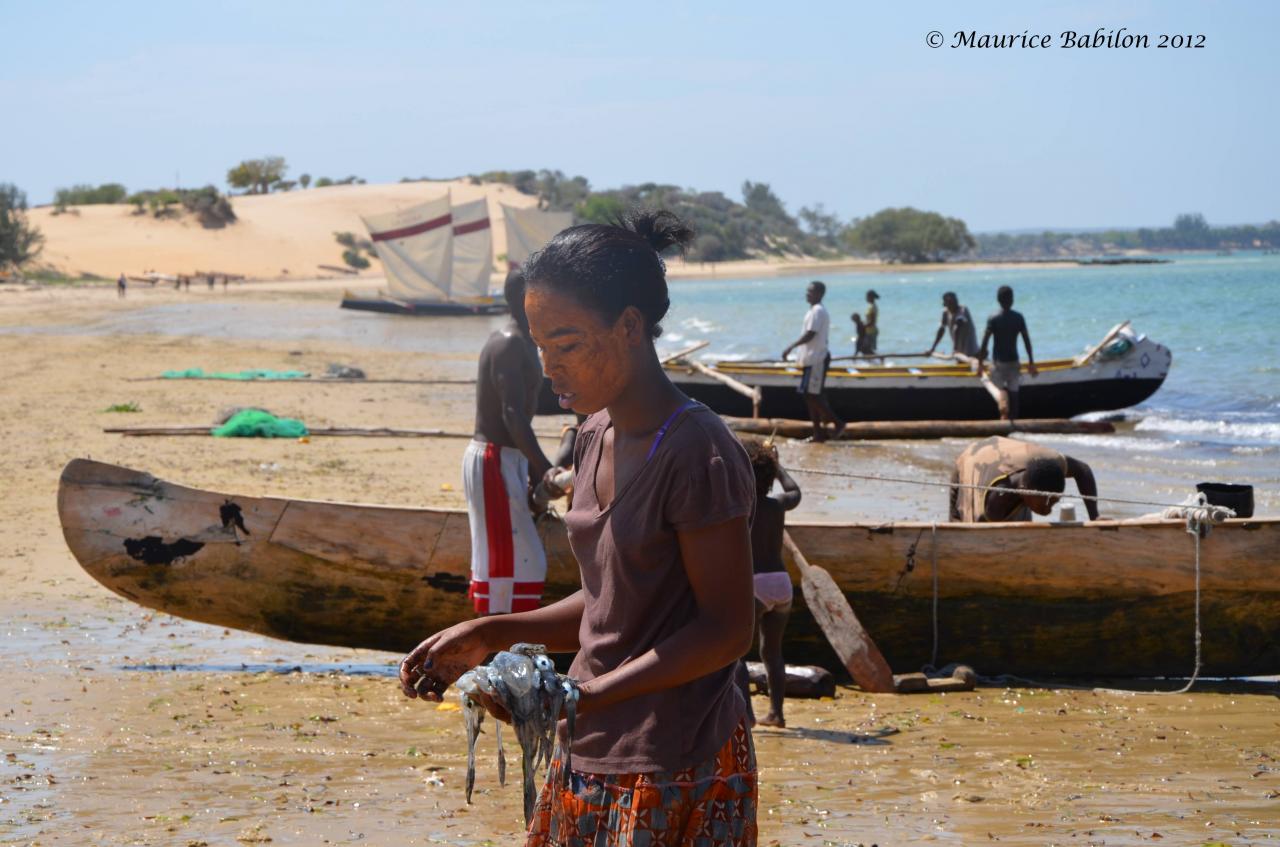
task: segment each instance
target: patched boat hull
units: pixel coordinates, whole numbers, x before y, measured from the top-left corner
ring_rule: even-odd
[[[473,616],[467,592],[470,553],[467,517],[463,511],[240,497],[178,486],[127,468],[75,459],[63,471],[57,502],[66,542],[84,569],[107,588],[139,604],[185,618],[295,641],[405,652],[429,633]],[[939,662],[962,661],[984,673],[1096,676],[1179,676],[1193,667],[1194,539],[1178,521],[1139,520],[1067,526],[1043,524],[793,524],[788,529],[811,563],[829,570],[895,671],[913,671],[932,660],[935,543],[936,547]],[[1227,521],[1202,541],[1204,674],[1229,676],[1280,674],[1280,518]],[[543,525],[549,561],[545,598],[549,603],[578,589],[578,570],[560,523]],[[838,661],[799,598],[787,634],[787,660],[838,666]]]

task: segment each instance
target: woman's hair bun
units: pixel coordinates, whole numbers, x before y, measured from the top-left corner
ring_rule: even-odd
[[[529,288],[547,287],[566,294],[589,306],[612,324],[627,307],[636,307],[644,318],[651,337],[656,338],[661,334],[661,321],[670,308],[665,265],[660,253],[673,247],[682,248],[694,238],[694,231],[672,212],[636,209],[619,216],[610,223],[581,224],[560,232],[541,250],[530,256],[524,265]]]
[[[657,252],[661,253],[672,247],[678,247],[682,253],[685,246],[693,240],[695,232],[673,213],[665,210],[655,210],[637,209],[624,214],[618,225],[639,235]]]

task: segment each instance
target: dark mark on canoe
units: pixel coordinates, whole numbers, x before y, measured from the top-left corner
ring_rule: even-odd
[[[224,529],[233,526],[247,535],[251,534],[244,523],[241,507],[230,499],[227,499],[219,510],[221,522]]]
[[[191,555],[203,548],[204,543],[181,539],[171,543],[165,543],[159,536],[147,536],[139,539],[125,539],[124,546],[130,557],[149,565],[171,565],[178,559]]]
[[[443,571],[438,571],[433,575],[422,576],[422,580],[434,588],[447,592],[456,593],[466,593],[469,587],[469,582],[468,578],[455,574]]]

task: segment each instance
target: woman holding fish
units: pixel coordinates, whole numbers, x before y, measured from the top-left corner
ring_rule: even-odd
[[[469,621],[432,635],[404,659],[399,676],[406,696],[437,699],[462,673],[515,642],[543,643],[550,652],[578,652],[569,673],[581,685],[573,738],[563,730],[529,830],[527,845],[587,845],[631,833],[629,844],[735,846],[756,844],[756,763],[743,698],[734,680],[735,664],[751,645],[754,612],[750,529],[756,482],[742,445],[713,412],[683,395],[667,378],[653,347],[669,305],[662,250],[686,244],[693,234],[676,216],[660,212],[635,214],[617,225],[582,224],[562,232],[527,262],[526,312],[548,376],[563,408],[587,415],[575,447],[575,491],[565,523],[581,572],[582,590],[555,604],[538,610]],[[505,718],[504,709],[490,702],[496,717]],[[565,757],[571,750],[573,770],[566,772]]]

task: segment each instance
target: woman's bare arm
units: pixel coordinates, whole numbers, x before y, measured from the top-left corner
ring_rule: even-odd
[[[798,485],[779,463],[777,471],[777,479],[782,488],[782,493],[775,498],[785,511],[789,511],[797,507],[801,501],[801,491]]]

